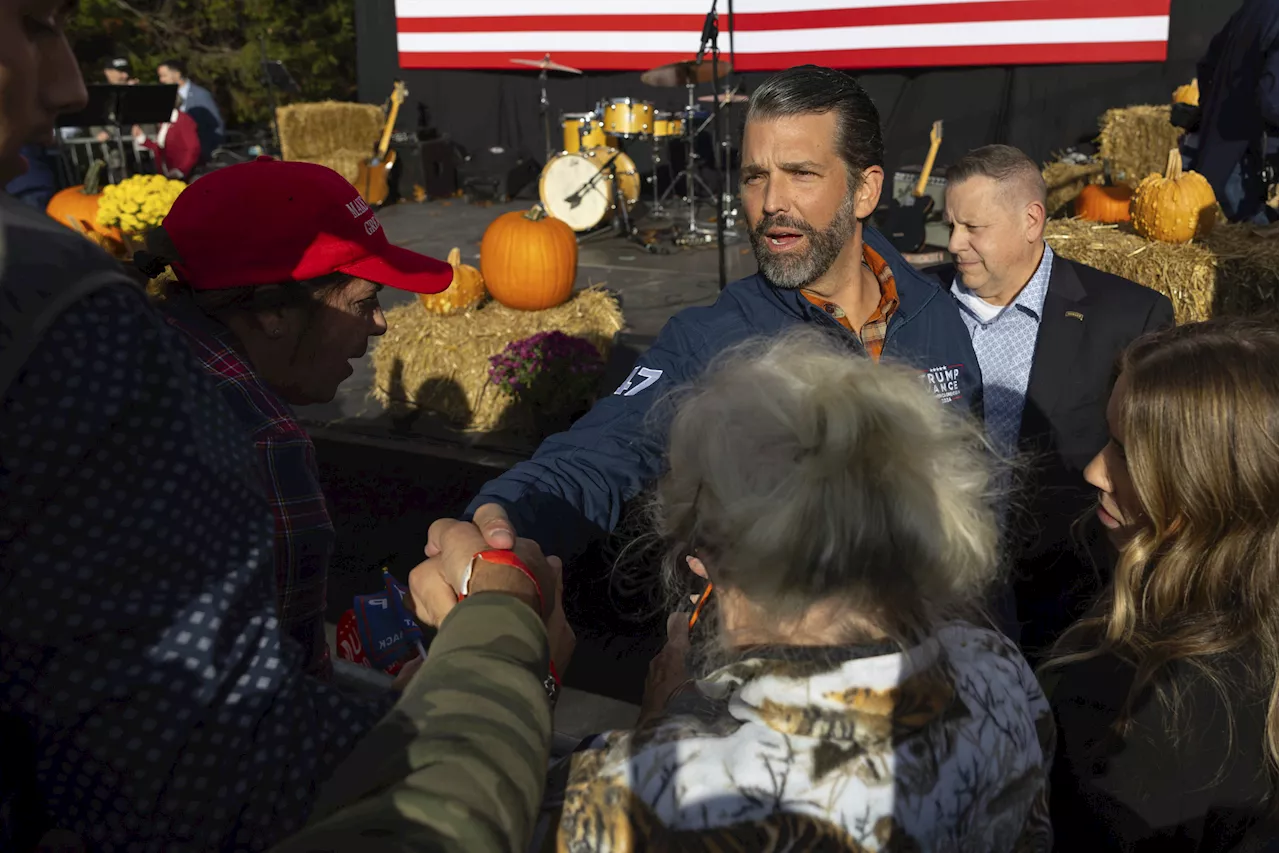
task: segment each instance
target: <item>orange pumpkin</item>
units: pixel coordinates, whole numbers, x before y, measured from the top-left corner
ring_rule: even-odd
[[[1127,186],[1086,185],[1076,198],[1074,207],[1076,216],[1086,220],[1103,223],[1117,223],[1129,221],[1132,192]]]
[[[514,211],[504,214],[492,222],[484,234],[481,244],[480,270],[489,293],[501,304],[519,310],[542,310],[562,304],[572,293],[577,271],[578,249],[575,233],[562,221],[548,216],[539,205],[527,212]]]
[[[428,312],[447,316],[475,307],[483,300],[487,292],[483,278],[477,268],[461,263],[460,250],[456,247],[448,254],[447,261],[453,268],[453,280],[446,290],[436,294],[419,294],[420,302]]]
[[[1163,242],[1180,243],[1206,235],[1212,228],[1216,219],[1217,205],[1213,188],[1203,176],[1193,171],[1183,171],[1180,151],[1175,148],[1170,150],[1164,175],[1153,173],[1142,180],[1135,191],[1131,204],[1131,213],[1135,231],[1142,236]]]
[[[1186,104],[1192,106],[1199,106],[1199,98],[1200,94],[1198,84],[1198,79],[1193,78],[1191,82],[1178,87],[1173,91],[1172,102],[1176,104]]]
[[[100,160],[94,163],[87,172],[84,184],[63,189],[52,197],[46,207],[46,213],[56,221],[84,234],[96,233],[123,243],[123,236],[119,228],[106,228],[97,224],[97,212],[101,194],[101,174],[106,165]]]

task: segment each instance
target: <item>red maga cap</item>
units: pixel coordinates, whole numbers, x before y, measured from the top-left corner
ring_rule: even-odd
[[[305,280],[340,272],[400,290],[429,294],[445,291],[452,281],[451,265],[391,244],[374,212],[350,183],[330,168],[308,163],[279,161],[266,158],[223,168],[202,177],[181,192],[162,224],[182,259],[173,269],[192,289],[204,291]]]

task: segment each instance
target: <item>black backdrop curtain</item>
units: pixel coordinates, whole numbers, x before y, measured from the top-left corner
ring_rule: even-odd
[[[928,128],[935,119],[945,120],[945,139],[938,159],[941,164],[978,145],[1001,142],[1019,147],[1041,162],[1054,151],[1097,135],[1097,117],[1106,109],[1135,103],[1168,103],[1173,88],[1195,76],[1195,65],[1211,39],[1240,4],[1240,0],[1173,0],[1167,61],[1152,63],[876,70],[856,75],[881,110],[888,170],[921,162],[928,147]],[[379,104],[388,96],[393,78],[404,78],[410,93],[397,127],[401,131],[428,130],[446,134],[471,151],[497,146],[542,158],[543,138],[538,109],[539,87],[536,72],[459,70],[399,70],[397,59],[393,0],[357,0],[358,88],[360,100]],[[551,74],[548,83],[554,149],[559,150],[559,113],[588,111],[601,98],[628,96],[654,102],[658,109],[674,109],[685,105],[685,89],[658,89],[641,84],[638,72],[593,72],[580,76]],[[743,92],[749,93],[767,74],[739,74]],[[697,50],[697,34],[690,34],[689,54]],[[644,170],[643,153],[629,150]],[[721,45],[727,49],[727,35],[721,34]],[[697,94],[710,94],[706,85]]]

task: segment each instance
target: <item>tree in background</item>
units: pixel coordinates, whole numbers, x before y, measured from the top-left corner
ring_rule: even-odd
[[[156,83],[155,66],[167,59],[185,60],[190,78],[213,91],[229,125],[269,121],[269,101],[262,74],[259,35],[265,36],[268,57],[284,62],[303,90],[296,100],[353,99],[356,92],[353,0],[82,0],[69,30],[88,82],[102,82],[102,63],[113,56],[127,56],[133,64],[135,76],[144,83]]]

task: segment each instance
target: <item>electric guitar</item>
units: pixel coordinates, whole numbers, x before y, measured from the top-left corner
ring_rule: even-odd
[[[943,138],[943,122],[939,120],[933,123],[930,133],[930,148],[916,185],[906,202],[891,201],[882,229],[894,247],[903,252],[918,252],[924,247],[926,239],[925,232],[926,219],[933,210],[934,202],[932,197],[924,194]]]
[[[401,80],[396,80],[394,84],[386,123],[374,155],[367,161],[359,164],[355,185],[360,195],[370,206],[377,207],[385,202],[389,194],[389,174],[396,161],[396,153],[389,150],[392,132],[401,106],[407,98],[407,89]]]

